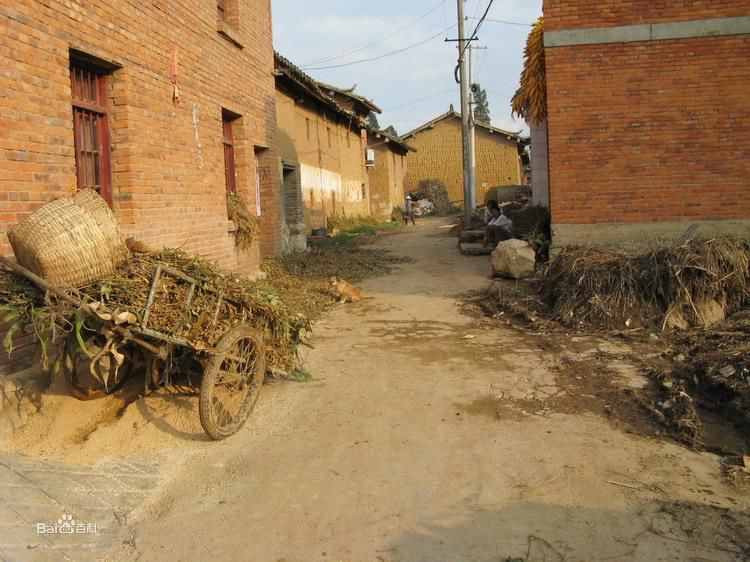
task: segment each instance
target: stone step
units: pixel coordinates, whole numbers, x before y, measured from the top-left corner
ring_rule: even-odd
[[[490,246],[486,246],[480,243],[460,243],[459,246],[460,252],[465,255],[477,256],[484,255],[489,255],[492,253],[492,249]]]
[[[459,243],[477,243],[482,241],[485,234],[485,230],[465,230],[460,233],[459,238]]]

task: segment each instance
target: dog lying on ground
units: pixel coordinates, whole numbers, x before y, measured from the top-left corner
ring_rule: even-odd
[[[339,299],[339,303],[353,302],[352,303],[361,301],[364,298],[362,292],[354,285],[342,279],[339,279],[334,276],[330,278],[331,287],[333,287],[334,291]]]

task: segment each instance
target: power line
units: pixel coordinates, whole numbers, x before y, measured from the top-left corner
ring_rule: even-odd
[[[533,27],[533,24],[527,23],[515,22],[503,20],[493,19],[488,18],[484,21],[495,23],[528,27]],[[471,17],[467,19],[479,19],[475,17]]]
[[[459,60],[461,60],[468,46],[473,41],[477,39],[476,35],[484,22],[495,0],[489,0],[488,5],[484,13],[477,24],[474,30],[469,37],[462,49],[459,56]]]
[[[443,95],[447,94],[445,93],[455,92],[455,88],[450,88],[450,89],[427,96],[417,98],[403,102],[393,106],[388,107],[383,109],[384,112],[389,111],[406,106]]]
[[[362,59],[346,63],[334,65],[308,68],[306,66],[305,70],[321,70],[339,68],[363,63],[376,61],[381,59],[401,53],[424,44],[444,34],[457,25],[455,24],[446,29],[441,31],[423,40],[400,49],[374,57],[366,59]]]
[[[326,63],[336,59],[341,58],[368,48],[383,42],[388,39],[410,28],[424,20],[441,7],[445,6],[446,0],[443,0],[416,20],[397,30],[377,40],[358,47],[353,48],[343,52],[343,53],[309,62],[302,66],[303,69],[309,66]]]

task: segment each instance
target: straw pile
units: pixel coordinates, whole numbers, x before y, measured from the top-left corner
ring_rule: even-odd
[[[351,282],[359,281],[367,277],[385,274],[391,272],[395,264],[410,261],[406,258],[394,255],[385,250],[375,249],[366,249],[354,244],[332,246],[324,249],[314,248],[309,252],[302,254],[290,254],[281,258],[279,262],[290,273],[306,279],[327,279],[333,275]]]
[[[419,182],[417,189],[411,196],[417,200],[421,200],[426,199],[433,203],[435,210],[434,214],[440,216],[448,215],[452,213],[456,210],[449,198],[446,186],[440,180],[434,179],[427,179]]]
[[[247,208],[243,200],[238,194],[229,192],[227,195],[227,207],[229,220],[232,220],[235,226],[235,243],[241,249],[249,249],[258,238],[260,234],[260,223],[259,218],[250,212]]]
[[[554,318],[562,322],[591,324],[606,327],[638,326],[659,329],[711,324],[711,311],[718,309],[724,314],[731,315],[750,303],[750,240],[735,240],[727,238],[691,241],[679,246],[665,247],[643,255],[629,256],[602,250],[577,248],[567,249],[551,262],[544,276],[540,292],[543,301]]]

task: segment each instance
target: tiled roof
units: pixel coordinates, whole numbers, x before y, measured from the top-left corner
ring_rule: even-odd
[[[406,139],[426,129],[431,128],[440,121],[451,118],[461,119],[461,114],[457,112],[451,107],[449,111],[439,116],[409,132],[401,136],[401,139]],[[519,143],[522,139],[520,135],[521,131],[515,132],[510,132],[481,122],[475,121],[475,126],[487,130],[492,133],[500,134],[514,139]]]

